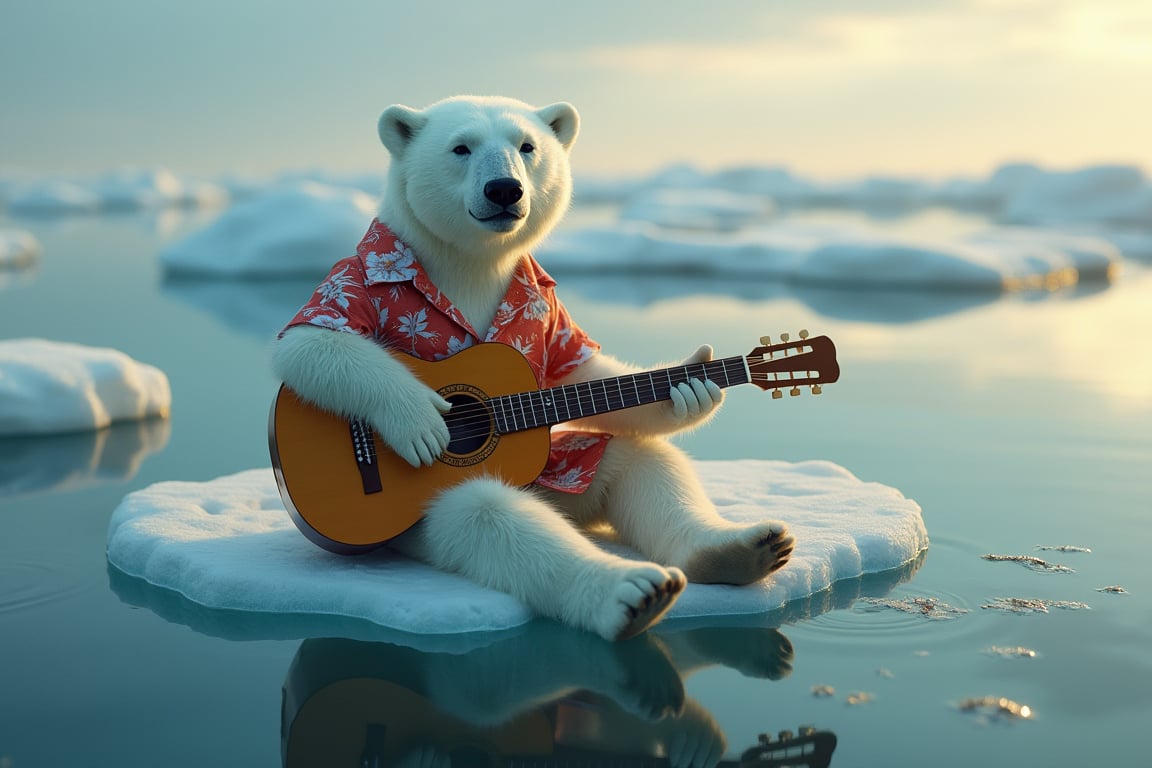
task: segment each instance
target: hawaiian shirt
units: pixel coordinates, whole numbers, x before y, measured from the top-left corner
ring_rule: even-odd
[[[411,249],[378,220],[374,220],[354,255],[338,261],[307,303],[285,327],[308,324],[345,332],[357,333],[393,351],[402,351],[427,361],[441,360],[481,341],[504,343],[517,349],[528,360],[540,388],[552,387],[600,349],[574,322],[554,292],[555,282],[530,255],[521,260],[491,326],[482,337],[443,293],[431,281]],[[581,494],[590,484],[611,435],[603,433],[556,429],[551,434],[550,458],[535,484],[560,491]]]

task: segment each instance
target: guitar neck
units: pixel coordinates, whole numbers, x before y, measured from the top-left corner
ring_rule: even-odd
[[[749,368],[743,355],[718,360],[668,368],[508,395],[493,397],[489,403],[498,431],[504,434],[556,424],[669,399],[672,388],[691,379],[710,380],[722,388],[748,383],[750,379]]]

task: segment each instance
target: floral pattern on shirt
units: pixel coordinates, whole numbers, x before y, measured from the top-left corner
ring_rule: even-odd
[[[502,342],[520,351],[528,361],[540,387],[551,387],[599,350],[599,345],[576,325],[554,292],[555,282],[530,255],[522,260],[490,327],[482,337],[443,293],[433,284],[410,247],[395,236],[387,227],[375,219],[354,255],[337,262],[306,304],[286,326],[306,324],[363,335],[393,350],[400,350],[425,360],[440,360],[481,342]],[[610,435],[572,430],[556,430],[552,432],[550,459],[535,484],[561,491],[576,493],[584,492],[592,480]]]
[[[415,258],[410,248],[397,241],[396,250],[381,254],[371,250],[365,258],[365,269],[368,279],[374,282],[397,282],[410,279],[416,276]]]

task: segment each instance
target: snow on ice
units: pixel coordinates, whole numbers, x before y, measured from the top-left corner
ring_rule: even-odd
[[[125,574],[209,608],[259,613],[313,614],[362,619],[398,632],[438,635],[498,631],[523,624],[532,618],[527,608],[513,598],[384,550],[355,557],[337,556],[313,545],[296,529],[283,506],[271,469],[254,469],[204,482],[161,482],[128,495],[113,514],[108,531],[109,562]],[[736,521],[777,517],[788,522],[799,543],[788,565],[765,581],[745,587],[690,584],[670,613],[669,619],[715,621],[717,617],[766,613],[826,589],[837,581],[896,569],[916,559],[929,543],[919,506],[892,487],[861,480],[833,462],[697,461],[702,478],[722,514]],[[618,545],[602,544],[625,556],[637,556]]]
[[[0,436],[48,434],[100,429],[118,421],[168,415],[171,403],[171,395],[167,376],[157,368],[137,361],[117,350],[41,339],[0,339]]]

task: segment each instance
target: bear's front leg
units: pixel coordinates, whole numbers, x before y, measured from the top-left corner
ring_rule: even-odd
[[[413,467],[432,465],[449,443],[450,435],[442,415],[450,409],[450,403],[421,381],[399,360],[372,340],[353,333],[340,332],[325,328],[302,325],[287,329],[272,349],[272,366],[281,380],[304,399],[326,410],[353,418],[367,418],[383,441]]]
[[[513,595],[539,614],[555,618],[571,626],[591,631],[611,641],[635,636],[660,619],[686,586],[686,578],[679,569],[625,559],[602,551],[553,508],[531,492],[509,486],[497,480],[484,478],[461,483],[440,494],[429,506],[421,523],[389,544],[440,569],[457,572],[486,587]]]

